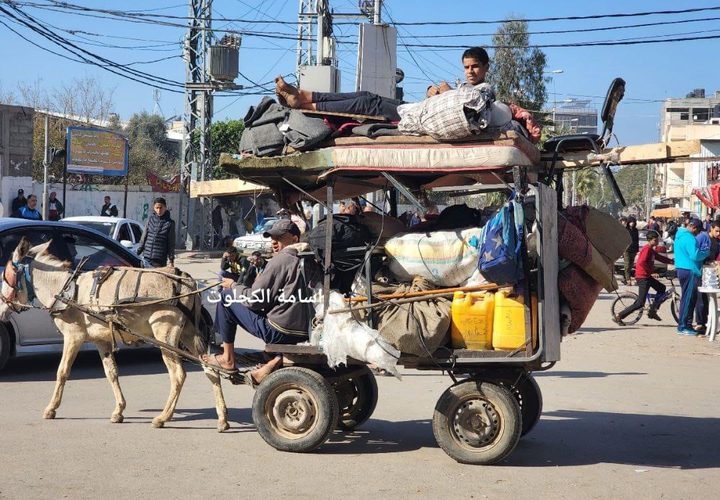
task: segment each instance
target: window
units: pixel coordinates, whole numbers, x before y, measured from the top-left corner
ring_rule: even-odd
[[[84,234],[78,234],[67,231],[62,233],[63,239],[67,245],[67,250],[73,262],[73,267],[77,266],[83,257],[87,257],[87,261],[83,266],[83,270],[91,270],[101,266],[133,266],[133,263],[128,260],[105,245],[100,238],[96,239]]]
[[[52,232],[40,229],[32,230],[23,229],[23,230],[7,233],[0,237],[0,267],[4,267],[11,258],[14,251],[23,236],[29,239],[32,246],[38,245],[49,241],[52,237]]]
[[[132,242],[132,239],[130,230],[127,223],[122,223],[119,229],[118,234],[117,240],[120,241],[126,240]]]
[[[698,122],[703,123],[708,121],[712,115],[712,109],[704,108],[693,108],[692,110],[693,118],[693,122]]]
[[[142,236],[142,230],[140,226],[139,225],[130,223],[130,226],[134,237],[134,241],[137,243],[139,242]]]

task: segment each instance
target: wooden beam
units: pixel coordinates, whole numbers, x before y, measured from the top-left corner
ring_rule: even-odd
[[[650,163],[670,163],[679,159],[688,158],[692,155],[699,154],[701,149],[699,140],[672,142],[625,146],[605,149],[600,157],[588,152],[565,153],[561,155],[562,160],[558,161],[557,168],[574,168],[599,165],[602,160],[611,160],[614,164],[624,165]],[[542,160],[547,163],[551,162],[552,154],[545,153]]]
[[[190,194],[191,198],[236,195],[249,195],[265,193],[270,191],[267,187],[257,184],[246,182],[236,178],[232,179],[228,179],[204,181],[192,181],[190,184]]]

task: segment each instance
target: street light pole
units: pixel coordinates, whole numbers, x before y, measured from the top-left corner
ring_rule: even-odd
[[[556,113],[557,99],[556,86],[555,77],[552,77],[553,81],[553,108],[552,112],[553,130],[556,130],[555,119],[556,121]],[[564,69],[557,69],[550,71],[550,73],[556,75],[564,73]]]
[[[48,216],[48,208],[47,204],[48,196],[47,188],[48,174],[48,169],[50,161],[49,156],[49,115],[45,113],[44,122],[44,142],[43,177],[42,210],[42,214],[43,220],[47,220]]]

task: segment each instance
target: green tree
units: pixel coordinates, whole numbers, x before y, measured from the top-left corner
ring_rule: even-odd
[[[523,20],[507,20],[501,24],[493,37],[493,43],[496,47],[490,71],[488,75],[488,82],[492,85],[499,100],[504,102],[513,103],[532,111],[542,110],[547,98],[544,75],[546,64],[546,55],[539,48],[530,48],[529,44],[528,23]]]
[[[231,177],[223,170],[219,166],[219,158],[222,153],[235,153],[238,151],[240,139],[244,130],[244,122],[241,120],[228,120],[213,123],[211,130],[211,136],[212,152],[211,156],[212,174],[212,179],[218,179]],[[199,150],[200,138],[200,134],[196,132],[193,136],[193,146]]]

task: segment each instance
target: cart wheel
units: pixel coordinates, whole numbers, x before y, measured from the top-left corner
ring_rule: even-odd
[[[619,293],[617,298],[613,302],[611,308],[611,313],[613,317],[617,315],[635,302],[637,298],[637,294],[630,292]],[[641,308],[621,320],[626,325],[635,325],[641,318],[645,309]]]
[[[339,412],[338,403],[331,385],[318,373],[306,368],[298,367],[289,367],[277,370],[266,377],[258,387],[254,395],[252,412],[253,420],[261,437],[271,446],[281,451],[300,452],[311,451],[324,443],[336,426]]]
[[[499,381],[500,384],[507,387],[519,403],[522,417],[522,429],[521,436],[524,436],[532,430],[539,420],[542,412],[543,403],[542,396],[539,386],[533,376],[529,374],[523,374],[519,380],[515,379],[504,379]]]
[[[449,456],[461,463],[489,465],[504,459],[513,451],[521,436],[521,416],[519,404],[507,388],[486,381],[468,380],[455,385],[447,389],[437,402],[433,418],[433,433],[438,444]]]
[[[339,406],[339,417],[338,428],[344,430],[351,430],[367,421],[375,410],[377,404],[378,394],[378,389],[376,380],[374,375],[370,369],[366,367],[362,367],[362,371],[346,379],[338,381],[333,385]]]

